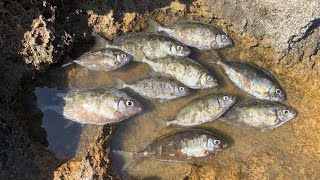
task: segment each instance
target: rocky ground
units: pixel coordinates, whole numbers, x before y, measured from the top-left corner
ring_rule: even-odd
[[[246,59],[286,77],[279,80],[293,97],[287,101],[299,111],[299,117],[294,121],[290,131],[294,132],[296,140],[281,155],[285,156],[289,154],[293,156],[292,162],[277,165],[279,156],[272,153],[251,155],[246,161],[240,161],[229,162],[227,168],[223,169],[207,166],[191,172],[188,177],[192,179],[211,179],[215,177],[221,179],[237,179],[241,178],[252,179],[276,178],[285,179],[299,178],[318,179],[320,170],[320,128],[319,121],[320,110],[316,107],[320,103],[319,92],[320,82],[318,78],[320,70],[319,64],[320,22],[320,2],[316,0],[300,1],[292,0],[288,1],[256,0],[220,0],[216,1],[202,0],[193,1],[187,0],[140,1],[134,0],[122,1],[118,0],[108,1],[97,0],[89,1],[76,0],[72,1],[33,1],[25,0],[21,1],[3,0],[0,4],[0,122],[0,179],[77,179],[81,178],[96,179],[108,179],[116,176],[111,171],[107,144],[108,140],[113,131],[114,127],[105,127],[100,129],[96,141],[92,143],[91,148],[82,158],[65,162],[61,162],[45,149],[46,142],[44,130],[40,127],[42,114],[34,109],[26,109],[25,104],[34,100],[32,80],[39,71],[43,71],[59,61],[66,54],[74,58],[86,51],[91,41],[88,35],[92,30],[111,40],[115,35],[142,30],[146,27],[148,17],[152,16],[160,22],[168,23],[181,19],[196,19],[220,25],[234,40],[238,50],[228,49],[225,53],[235,54],[242,59]],[[302,154],[293,154],[297,152]]]

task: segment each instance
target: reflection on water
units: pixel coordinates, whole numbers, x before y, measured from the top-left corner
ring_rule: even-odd
[[[184,129],[183,127],[171,126],[165,128],[161,127],[164,121],[172,119],[178,109],[188,102],[194,99],[210,93],[225,93],[232,94],[237,96],[238,101],[247,101],[252,99],[232,85],[231,81],[227,78],[221,68],[217,65],[208,63],[219,56],[213,51],[200,52],[194,49],[190,57],[196,60],[209,69],[217,78],[220,86],[214,89],[198,90],[194,90],[190,96],[185,97],[160,103],[158,100],[147,100],[134,94],[133,91],[125,89],[128,94],[141,102],[145,108],[144,112],[127,120],[118,123],[114,134],[111,139],[110,146],[112,150],[123,150],[137,152],[142,150],[156,138],[164,134]],[[262,133],[256,130],[244,130],[219,122],[213,122],[196,127],[201,128],[227,136],[230,140],[230,147],[224,151],[214,156],[208,158],[203,164],[222,168],[227,166],[230,161],[241,161],[253,154],[260,153],[268,153],[271,149],[280,153],[286,153],[278,150],[285,149],[286,143],[279,141],[279,137],[285,137],[286,142],[294,142],[294,134],[289,130],[292,124],[288,123],[281,127],[270,132]],[[111,72],[97,72],[88,70],[77,65],[72,65],[65,68],[56,68],[50,70],[40,77],[40,86],[45,85],[49,87],[68,88],[78,88],[111,87],[114,85],[112,78],[117,77],[129,83],[136,79],[146,75],[149,71],[148,65],[140,63],[132,62],[118,70]],[[197,167],[187,162],[183,163],[165,163],[147,159],[139,163],[133,164],[123,171],[123,163],[131,159],[124,159],[112,153],[113,169],[119,174],[123,174],[140,179],[142,178],[181,179]],[[51,112],[44,116],[44,126],[48,134],[49,148],[58,142],[62,144],[51,151],[62,152],[63,156],[68,157],[75,152],[74,147],[79,147],[79,143],[83,145],[83,139],[87,139],[85,144],[90,144],[90,138],[76,138],[67,142],[67,136],[78,136],[77,133],[83,133],[83,129],[78,123],[68,126],[65,120],[62,122],[61,118]],[[57,138],[54,134],[62,136]],[[62,131],[66,132],[63,136]]]
[[[79,138],[82,131],[82,127],[81,124],[74,123],[70,125],[71,121],[65,119],[58,114],[52,111],[49,111],[44,114],[42,127],[46,130],[47,135],[47,139],[49,143],[48,147],[47,148],[51,151],[60,159],[69,159],[74,158],[77,150]]]

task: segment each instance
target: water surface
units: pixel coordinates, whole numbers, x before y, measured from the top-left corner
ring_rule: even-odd
[[[281,162],[286,163],[292,161],[285,156],[286,152],[285,150],[288,143],[295,141],[293,132],[291,129],[293,123],[290,122],[281,127],[271,131],[263,133],[257,130],[241,129],[219,122],[212,122],[195,127],[202,128],[223,135],[230,140],[230,147],[224,151],[214,156],[208,158],[205,162],[195,165],[187,162],[183,163],[164,163],[149,159],[143,161],[123,169],[124,162],[131,160],[129,159],[124,159],[112,153],[112,159],[113,169],[119,174],[140,179],[145,178],[180,179],[197,170],[208,165],[218,168],[224,168],[230,165],[230,162],[239,162],[244,161],[252,155],[276,152],[278,156],[282,158]],[[190,57],[196,60],[209,69],[215,76],[218,79],[219,87],[212,89],[200,90],[196,90],[189,96],[178,99],[160,103],[158,100],[147,100],[134,94],[132,90],[124,89],[127,93],[142,102],[145,107],[144,112],[129,119],[118,123],[114,134],[111,139],[110,146],[111,150],[121,150],[137,152],[142,150],[156,138],[167,133],[185,129],[181,127],[173,126],[162,128],[162,123],[173,118],[177,110],[187,103],[198,97],[212,93],[222,93],[233,94],[237,96],[239,101],[251,101],[252,99],[233,85],[218,65],[210,64],[210,61],[219,58],[215,51],[206,51],[200,52],[194,49]],[[112,79],[114,77],[120,78],[126,82],[131,82],[146,75],[150,72],[148,65],[140,63],[133,62],[113,72],[97,72],[88,70],[78,65],[74,65],[64,68],[54,68],[43,74],[40,78],[40,84],[51,87],[66,88],[76,88],[111,87],[115,84]],[[63,120],[55,114],[45,114],[43,127],[45,127],[48,134],[49,146],[59,143],[64,145],[55,147],[55,151],[59,153],[62,151],[63,156],[72,157],[68,154],[74,154],[75,148],[82,148],[86,147],[77,145],[82,141],[77,134],[82,133],[82,126],[78,124],[65,128],[68,120]],[[225,55],[227,60],[229,55],[223,49],[220,53]],[[62,137],[77,136],[77,138],[70,140]],[[90,143],[90,138],[86,137],[86,144]],[[62,136],[57,138],[55,134]],[[276,79],[279,75],[275,74]]]

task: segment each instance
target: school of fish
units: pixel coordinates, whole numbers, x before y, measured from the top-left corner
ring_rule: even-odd
[[[178,22],[170,26],[164,26],[150,18],[148,32],[133,33],[119,37],[110,42],[95,34],[98,43],[93,50],[79,57],[73,62],[89,69],[97,71],[111,71],[119,68],[132,61],[149,64],[153,75],[139,78],[133,82],[125,82],[118,78],[114,78],[115,88],[109,89],[81,89],[71,90],[65,93],[56,93],[52,100],[59,102],[54,105],[40,107],[43,111],[52,110],[57,112],[69,119],[84,124],[96,124],[101,125],[120,122],[143,112],[143,105],[119,89],[127,88],[147,99],[156,99],[162,102],[191,95],[194,89],[202,89],[215,88],[219,86],[217,78],[205,67],[189,57],[191,51],[189,46],[201,50],[217,50],[234,45],[231,38],[219,28],[199,21],[188,21]],[[185,104],[172,119],[164,120],[165,126],[174,125],[190,127],[216,121],[221,121],[242,128],[254,128],[265,131],[279,127],[293,119],[297,115],[296,111],[279,103],[286,100],[285,91],[270,73],[255,65],[239,62],[213,61],[222,67],[226,75],[238,89],[244,91],[249,97],[257,99],[253,103],[245,104],[237,101],[237,96],[230,94],[208,94]],[[137,159],[151,158],[156,160],[173,162],[198,160],[222,151],[227,148],[229,144],[225,138],[210,132],[199,129],[190,129],[185,131],[170,133],[158,138],[150,144],[141,152],[127,152],[123,150],[113,150],[117,153],[129,153]]]

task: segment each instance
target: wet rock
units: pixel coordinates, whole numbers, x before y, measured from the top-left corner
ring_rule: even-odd
[[[319,48],[320,28],[320,13],[318,10],[320,6],[320,2],[317,0],[313,0],[300,2],[296,1],[276,1],[268,0],[264,1],[250,0],[249,1],[243,0],[234,1],[236,0],[214,1],[198,0],[202,5],[201,9],[213,14],[214,18],[217,18],[226,23],[235,33],[239,33],[243,36],[251,36],[255,38],[256,44],[249,44],[248,48],[261,45],[267,47],[274,48],[277,54],[277,58],[283,58],[288,59],[293,58],[297,60],[308,59],[308,60],[318,52]],[[268,39],[268,43],[264,44],[264,39]]]
[[[51,4],[38,1],[33,2],[4,0],[0,2],[0,59],[0,126],[4,129],[0,133],[0,142],[7,142],[2,145],[0,151],[0,179],[52,179],[54,174],[54,179],[78,179],[87,177],[93,179],[108,179],[111,172],[108,147],[109,131],[105,132],[101,130],[89,151],[80,153],[79,158],[64,163],[57,169],[61,162],[40,143],[32,140],[25,131],[23,120],[16,112],[20,108],[17,97],[24,94],[21,87],[29,85],[23,78],[32,78],[29,72],[33,69],[48,69],[50,65],[59,61],[62,55],[69,53],[76,57],[88,49],[88,34],[91,29],[111,39],[115,36],[122,33],[142,30],[146,25],[147,16],[151,14],[160,22],[170,22],[185,18],[201,20],[210,23],[216,23],[222,26],[235,40],[236,48],[225,50],[221,53],[229,58],[239,58],[271,70],[283,85],[289,95],[287,103],[293,106],[299,113],[298,117],[291,124],[269,134],[265,134],[263,140],[253,138],[240,143],[238,138],[234,146],[220,158],[219,164],[204,166],[198,170],[194,170],[182,177],[210,179],[215,177],[223,179],[241,178],[258,179],[268,177],[272,179],[299,178],[318,179],[320,163],[319,147],[320,143],[319,109],[316,105],[320,103],[318,98],[320,85],[320,81],[315,78],[320,76],[320,65],[316,62],[319,57],[319,41],[320,33],[319,26],[319,0],[299,1],[293,1],[221,0],[217,1],[201,0],[193,1],[183,0],[147,1],[143,3],[138,3],[134,0],[122,1],[106,1],[94,0],[89,2],[80,0],[70,1],[56,1]],[[252,133],[244,131],[235,137],[252,138]],[[292,137],[287,141],[282,142],[282,137]],[[292,63],[292,60],[302,60],[302,63]],[[273,63],[281,59],[283,59],[279,65]],[[271,143],[260,146],[266,141]],[[257,154],[249,154],[255,150]]]
[[[69,161],[58,168],[56,170],[54,173],[54,179],[109,179],[113,177],[111,169],[111,163],[109,159],[109,155],[110,151],[107,144],[112,133],[113,129],[112,127],[107,127],[103,128],[102,125],[99,129],[99,134],[95,142],[90,145],[90,150],[86,152],[82,155],[80,159],[76,160],[76,159]]]

